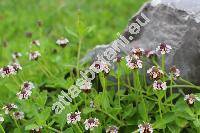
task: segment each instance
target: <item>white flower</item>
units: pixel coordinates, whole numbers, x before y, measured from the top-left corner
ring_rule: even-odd
[[[89,93],[92,87],[92,83],[88,81],[83,79],[84,78],[79,78],[81,79],[77,79],[76,84],[81,90],[87,93],[88,91]]]
[[[31,129],[33,133],[42,133],[42,128],[44,127],[41,126]]]
[[[143,54],[144,50],[141,48],[135,48],[131,50],[131,54],[132,53],[134,58],[137,59],[139,59]]]
[[[147,58],[152,58],[150,57],[156,56],[156,52],[153,50],[151,51],[145,51],[145,54]]]
[[[98,61],[94,61],[93,64],[88,68],[94,71],[95,73],[99,73],[103,71],[103,66],[102,62]]]
[[[90,101],[90,108],[95,108],[94,101]]]
[[[98,119],[96,118],[89,118],[91,119],[86,119],[84,123],[85,125],[85,129],[87,130],[91,129],[89,130],[93,130],[96,126],[97,128],[99,124],[100,124]]]
[[[25,81],[21,87],[21,91],[17,93],[17,95],[20,100],[25,99],[27,99],[31,96],[32,92],[31,90],[34,88],[35,88],[35,87],[32,82],[26,81],[26,83]]]
[[[4,116],[3,118],[2,114],[0,114],[0,123],[4,122]]]
[[[21,89],[24,90],[31,90],[36,87],[34,85],[33,83],[29,81],[26,81],[22,84]]]
[[[106,133],[118,133],[119,129],[118,127],[113,125],[114,126],[110,126],[106,129]]]
[[[40,41],[38,40],[33,40],[32,43],[33,45],[40,46]]]
[[[200,101],[200,99],[196,96],[193,94],[188,94],[186,95],[185,95],[184,99],[189,105],[193,105],[195,102],[196,101]]]
[[[16,105],[12,103],[10,104],[5,105],[2,109],[6,112],[4,113],[7,114],[11,111],[18,108],[17,105]]]
[[[139,127],[138,131],[141,133],[153,133],[153,129],[151,124],[147,123],[142,124],[138,125],[138,129]]]
[[[22,56],[22,54],[18,52],[16,52],[12,54],[13,59],[16,59]]]
[[[102,65],[103,63],[103,70],[107,75],[110,71],[109,65],[103,62]]]
[[[16,120],[20,120],[24,118],[24,112],[15,112],[14,111],[13,116]]]
[[[150,78],[153,79],[157,80],[161,78],[164,74],[163,71],[158,68],[159,67],[154,66],[152,67],[151,68],[147,70],[147,74],[149,74]]]
[[[20,70],[22,70],[22,68],[20,64],[15,62],[16,63],[13,63],[11,64],[15,70],[15,74],[16,73]]]
[[[156,49],[156,51],[161,52],[159,53],[164,54],[169,53],[172,48],[171,47],[171,46],[164,43],[161,43]]]
[[[70,123],[75,124],[79,121],[81,120],[81,115],[80,117],[81,112],[78,111],[78,112],[71,113],[67,114],[67,123],[70,124]]]
[[[65,46],[66,48],[66,46],[69,42],[70,41],[66,38],[62,39],[58,39],[56,42],[56,44],[64,48]]]
[[[29,53],[29,60],[38,60],[38,59],[41,55],[38,51],[34,51],[34,52]]]
[[[94,71],[95,73],[99,73],[104,71],[107,75],[110,71],[109,65],[105,62],[101,61],[94,61],[93,64],[88,68]]]
[[[153,89],[156,90],[166,90],[167,88],[166,82],[156,81],[154,81],[153,85]]]
[[[131,69],[135,69],[142,68],[142,61],[138,59],[135,59],[129,55],[127,56],[126,57],[127,64],[126,65]]]
[[[24,99],[28,99],[31,95],[32,92],[27,90],[23,90],[21,91],[16,94],[20,100]]]
[[[180,70],[178,69],[174,66],[170,68],[170,74],[172,74],[174,79],[176,80],[179,76],[180,78]]]
[[[125,58],[120,55],[117,55],[115,59],[114,58],[113,62],[121,62],[123,58],[124,59]]]
[[[9,66],[6,66],[0,69],[0,76],[3,78],[7,76],[9,76],[16,73],[16,72],[13,66],[11,65],[7,65]]]

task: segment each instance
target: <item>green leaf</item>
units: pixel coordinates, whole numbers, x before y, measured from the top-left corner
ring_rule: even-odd
[[[123,111],[123,117],[122,118],[124,119],[128,117],[131,117],[136,113],[137,109],[132,107],[134,106],[131,104],[130,104],[126,106]]]
[[[193,124],[197,127],[199,128],[200,126],[200,119],[195,119],[197,120],[193,121]]]
[[[148,120],[148,114],[145,102],[143,99],[139,104],[138,107],[138,112],[143,120],[146,121]]]
[[[188,121],[182,118],[177,118],[175,121],[178,126],[182,128],[184,128],[188,123]]]
[[[174,113],[170,112],[171,113],[168,113],[162,116],[164,117],[162,119],[160,118],[156,120],[157,121],[153,124],[154,126],[154,128],[163,129],[166,125],[167,124],[175,120],[176,119],[176,115]]]
[[[34,129],[40,127],[36,124],[29,124],[31,125],[27,125],[25,128],[25,130],[29,130]]]

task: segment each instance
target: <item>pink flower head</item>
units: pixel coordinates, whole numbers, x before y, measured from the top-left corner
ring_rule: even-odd
[[[18,108],[17,105],[16,105],[12,103],[10,104],[5,105],[2,109],[5,111],[5,114],[9,114],[9,112],[13,110]]]
[[[135,48],[131,50],[131,54],[133,54],[133,56],[135,59],[139,59],[143,54],[144,50],[141,48]]]
[[[153,133],[153,129],[151,124],[147,123],[142,124],[138,125],[139,129],[137,130],[141,133]]]
[[[37,51],[33,51],[35,52],[31,52],[29,55],[29,60],[38,60],[38,58],[42,55]]]
[[[62,37],[60,40],[59,38],[56,42],[56,44],[64,48],[65,47],[66,47],[69,42],[70,41],[66,38],[63,39]]]
[[[185,94],[184,100],[188,103],[186,104],[192,105],[196,102],[194,101],[200,101],[200,98],[199,98],[193,94],[187,94],[186,96]]]
[[[92,87],[92,83],[89,81],[85,80],[81,78],[79,80],[78,78],[76,84],[83,92],[88,93],[90,92]]]
[[[163,77],[164,74],[162,70],[159,69],[159,67],[154,66],[152,67],[151,68],[147,70],[147,74],[149,74],[150,78],[156,80],[158,80]]]
[[[16,120],[20,120],[24,118],[24,112],[15,112],[14,111],[13,116]]]
[[[126,59],[127,63],[126,65],[131,69],[135,69],[142,68],[142,61],[138,59],[136,59],[128,55],[127,57],[126,55]]]
[[[119,128],[118,127],[113,125],[114,126],[110,126],[106,129],[106,133],[118,133],[119,132]]]
[[[145,54],[147,58],[151,58],[155,56],[157,56],[155,51],[153,50],[151,51],[145,51]]]
[[[96,126],[97,128],[99,124],[100,124],[98,119],[96,118],[89,118],[91,119],[86,119],[84,123],[85,125],[85,129],[87,130],[91,129],[89,130],[93,130]]]
[[[7,76],[8,76],[12,75],[16,73],[15,68],[11,65],[7,65],[9,66],[6,66],[0,69],[0,76],[3,78]]]
[[[81,115],[80,117],[81,112],[78,111],[78,112],[71,113],[67,114],[67,123],[70,124],[70,123],[75,124],[79,121],[81,120]]]
[[[174,66],[170,68],[170,74],[172,74],[172,75],[175,80],[179,77],[180,77],[180,70],[178,69]]]
[[[167,88],[166,82],[156,81],[154,81],[153,85],[153,89],[156,90],[166,90]]]
[[[162,43],[156,48],[156,52],[157,50],[159,52],[163,55],[170,52],[171,48],[172,50],[171,46],[164,43]]]

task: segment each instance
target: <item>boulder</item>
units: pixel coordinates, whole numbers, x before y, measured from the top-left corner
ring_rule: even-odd
[[[148,24],[141,28],[140,33],[132,37],[134,38],[123,50],[126,54],[132,47],[140,47],[146,50],[154,50],[159,44],[163,42],[171,45],[173,49],[171,53],[166,57],[167,67],[168,68],[175,65],[180,69],[182,77],[196,84],[200,84],[200,0],[153,0],[145,4],[138,13],[131,18],[129,22],[127,27],[122,34],[124,37],[129,38],[130,34],[128,30],[129,25],[135,22],[138,17],[139,19],[141,13],[145,14],[150,20]],[[82,62],[86,62],[86,61],[90,60],[98,54],[102,52],[112,44],[112,43],[105,45],[98,45],[85,56],[82,60]]]

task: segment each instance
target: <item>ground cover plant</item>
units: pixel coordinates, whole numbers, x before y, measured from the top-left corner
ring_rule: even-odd
[[[134,10],[138,9],[144,1],[140,2],[125,0],[121,2],[115,0],[109,1],[76,1],[72,2],[66,1],[45,1],[37,2],[36,1],[4,1],[0,2],[0,6],[2,23],[0,27],[1,39],[2,40],[0,54],[1,63],[0,77],[0,103],[1,109],[0,114],[0,132],[13,133],[40,132],[49,133],[53,132],[74,133],[88,132],[99,133],[103,132],[112,133],[123,132],[121,133],[138,132],[142,133],[163,132],[171,132],[176,133],[181,132],[196,133],[200,132],[200,115],[199,106],[200,95],[199,93],[200,87],[185,80],[181,77],[181,71],[173,65],[169,70],[165,65],[167,56],[173,48],[169,45],[161,42],[157,48],[150,51],[143,50],[142,48],[133,48],[128,55],[118,55],[111,67],[103,61],[100,67],[89,63],[81,64],[80,60],[89,48],[95,44],[108,42],[115,38],[114,34],[123,29],[126,24],[126,20],[133,14],[129,12],[134,6]],[[76,84],[80,80],[84,82],[80,87],[81,92],[77,97],[72,100],[70,104],[65,106],[61,114],[56,114],[52,109],[53,104],[57,101],[61,91],[68,92],[69,87]],[[91,83],[81,78],[80,72],[92,66],[91,65],[101,70],[96,74],[95,78]],[[121,14],[126,16],[122,19],[116,19],[116,13],[118,13],[118,8],[122,10]],[[95,15],[95,9],[100,12],[100,16]],[[89,8],[86,4],[90,4],[95,7]],[[23,18],[13,13],[22,14]],[[103,10],[104,8],[111,9],[112,13],[108,10]],[[53,10],[50,14],[46,13],[50,10]],[[38,5],[40,8],[38,12]]]

